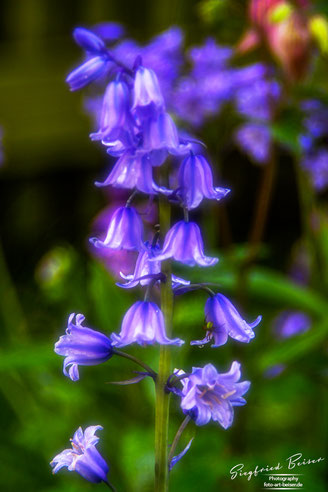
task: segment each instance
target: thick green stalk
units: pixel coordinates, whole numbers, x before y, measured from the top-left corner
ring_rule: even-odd
[[[156,382],[156,398],[155,421],[155,492],[168,492],[168,438],[169,416],[169,402],[170,396],[165,390],[167,380],[171,372],[170,346],[166,345],[162,345],[160,349],[160,354],[158,374]],[[173,296],[171,284],[171,263],[167,261],[162,264],[162,271],[167,277],[166,283],[163,283],[161,289],[161,308],[164,316],[167,335],[170,337],[172,332],[173,300]],[[164,234],[168,230],[170,223],[170,205],[163,200],[160,200],[160,217],[161,233]]]

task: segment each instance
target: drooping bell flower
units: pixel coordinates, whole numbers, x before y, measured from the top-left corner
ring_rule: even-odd
[[[188,265],[193,266],[197,264],[204,267],[215,265],[219,259],[205,256],[202,237],[199,227],[196,223],[181,221],[173,225],[174,226],[167,232],[162,251],[154,258],[158,261],[162,261],[169,258],[174,258],[175,260]]]
[[[189,150],[189,146],[180,142],[178,131],[176,126],[173,120],[169,114],[165,112],[161,112],[157,117],[149,118],[144,122],[143,129],[143,147],[146,151],[157,150],[165,150],[174,155],[186,154]]]
[[[157,77],[154,71],[143,66],[139,66],[136,72],[133,93],[133,103],[132,110],[136,112],[139,117],[143,119],[156,116],[160,112],[164,111],[165,107],[164,99],[160,87]]]
[[[140,191],[147,194],[155,194],[162,190],[165,191],[165,189],[158,186],[153,180],[152,163],[152,158],[150,154],[136,151],[132,149],[126,151],[118,160],[110,173],[104,182],[96,182],[96,186],[106,186],[110,185],[116,188],[133,189],[135,188]]]
[[[108,84],[103,100],[99,129],[97,133],[92,133],[89,137],[93,140],[101,140],[105,139],[107,146],[110,141],[114,142],[118,140],[123,141],[128,141],[129,135],[125,135],[132,133],[133,121],[130,111],[130,92],[126,82],[119,80],[115,80]]]
[[[106,48],[104,41],[97,35],[93,32],[87,29],[83,28],[77,28],[73,30],[73,35],[75,42],[88,52],[93,53],[98,53],[104,51]]]
[[[122,278],[127,281],[125,284],[117,283],[119,287],[127,289],[134,288],[139,284],[143,286],[147,285],[156,278],[160,279],[161,266],[159,261],[150,261],[150,258],[155,258],[159,246],[151,246],[145,242],[146,250],[139,253],[135,266],[134,273],[130,275],[126,275],[120,272]],[[189,285],[190,281],[183,279],[172,274],[172,288],[174,289],[182,285]]]
[[[82,325],[85,318],[82,314],[75,315],[73,312],[68,319],[68,325],[66,331],[66,335],[60,337],[56,344],[54,349],[57,354],[65,357],[63,369],[64,375],[68,377],[73,381],[79,380],[79,374],[78,365],[97,365],[107,361],[113,354],[112,344],[110,339],[104,334]]]
[[[105,74],[111,62],[104,54],[100,56],[95,56],[89,59],[84,63],[74,70],[67,76],[66,81],[69,85],[71,91],[75,91],[80,89],[84,87],[95,80],[99,78]]]
[[[168,338],[165,331],[165,325],[163,313],[155,303],[147,301],[138,301],[129,308],[124,317],[122,323],[120,335],[112,334],[111,337],[113,346],[118,347],[122,347],[133,343],[137,343],[140,345],[147,345],[157,343],[166,345],[182,345],[184,342],[178,338],[172,339]]]
[[[107,232],[106,238],[102,241],[96,238],[91,238],[90,241],[96,247],[114,249],[136,250],[138,251],[144,248],[142,237],[143,233],[143,224],[137,212],[133,207],[125,206],[117,209],[112,216]]]
[[[192,341],[190,345],[202,345],[214,340],[212,347],[217,347],[226,343],[229,336],[241,342],[248,343],[251,339],[255,337],[253,330],[261,321],[262,317],[258,316],[254,322],[248,323],[243,319],[237,310],[227,298],[221,294],[216,294],[208,299],[205,305],[205,315],[207,332],[206,337],[202,340],[196,341]]]
[[[219,200],[223,198],[228,194],[230,190],[225,188],[215,187],[213,185],[213,179],[211,167],[203,155],[190,155],[184,159],[180,166],[178,177],[179,187],[179,192],[186,208],[191,209],[195,208],[200,204],[204,197],[211,199]]]
[[[53,468],[53,474],[57,473],[62,467],[67,467],[69,471],[75,471],[88,481],[95,483],[103,482],[108,483],[107,476],[109,468],[106,462],[95,447],[99,440],[95,433],[98,430],[103,430],[102,426],[99,425],[95,426],[88,426],[84,432],[80,426],[71,440],[72,449],[66,449],[54,457],[50,464]]]
[[[242,396],[247,392],[250,386],[250,381],[238,382],[241,376],[240,368],[240,364],[236,361],[232,363],[229,372],[220,374],[212,364],[207,364],[203,368],[197,367],[193,367],[191,374],[185,378],[180,380],[183,386],[182,392],[181,407],[184,413],[190,415],[197,425],[201,426],[207,424],[211,419],[219,424],[225,429],[229,428],[232,424],[234,415],[234,406],[241,406],[246,404],[245,400]]]

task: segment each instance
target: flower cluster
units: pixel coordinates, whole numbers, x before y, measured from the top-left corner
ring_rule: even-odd
[[[74,38],[86,52],[87,60],[66,78],[72,90],[77,90],[96,80],[102,82],[107,81],[99,114],[97,131],[89,135],[93,141],[99,141],[116,161],[105,180],[96,182],[97,186],[130,190],[130,195],[126,203],[118,207],[112,214],[104,238],[94,237],[89,239],[95,249],[108,252],[133,251],[138,254],[133,272],[129,274],[120,273],[123,281],[116,285],[124,289],[140,286],[145,289],[144,298],[134,303],[123,316],[120,332],[107,335],[83,326],[84,316],[71,314],[66,332],[55,345],[55,353],[64,356],[64,374],[74,381],[79,379],[78,365],[99,365],[114,356],[124,356],[136,362],[147,370],[127,383],[137,382],[149,375],[156,381],[157,375],[150,367],[118,349],[134,344],[145,346],[155,344],[181,346],[185,341],[168,336],[163,313],[157,299],[157,289],[165,284],[175,293],[179,294],[195,288],[188,280],[165,274],[161,263],[170,259],[189,266],[212,267],[218,262],[218,258],[206,255],[201,230],[197,223],[189,219],[189,213],[198,208],[205,199],[219,201],[229,193],[228,189],[215,186],[211,165],[202,152],[196,151],[193,139],[183,137],[168,111],[163,89],[168,91],[180,63],[178,54],[182,34],[174,28],[156,39],[150,47],[141,49],[135,44],[125,41],[112,45],[121,33],[117,26],[103,25],[92,31],[79,28],[74,31]],[[191,374],[182,373],[183,390],[172,384],[177,371],[169,378],[166,389],[181,396],[181,410],[199,425],[205,425],[211,418],[227,429],[233,422],[233,406],[246,404],[242,396],[249,388],[250,382],[240,382],[240,364],[234,361],[229,372],[221,374],[209,363],[203,368],[193,368]],[[206,335],[204,340],[190,341],[190,345],[202,345],[213,339],[213,348],[227,343],[228,336],[238,341],[248,343],[255,335],[252,329],[259,324],[261,316],[249,325],[226,297],[208,290],[212,295],[205,303]],[[53,460],[55,472],[63,466],[76,471],[91,482],[106,481],[107,467],[95,447],[97,440],[94,433],[100,426],[88,428],[84,434],[79,428],[72,441],[73,449],[64,451]],[[154,202],[158,196],[169,204],[177,204],[184,217],[172,225],[163,237],[157,227],[147,234],[142,217],[133,201],[146,195]],[[200,82],[204,73],[211,77],[226,64],[231,54],[230,49],[220,48],[209,39],[204,47],[191,50],[190,55],[193,65],[192,77]],[[252,117],[259,112],[262,118],[269,117],[269,111],[259,99],[256,106],[245,94],[238,94],[239,111]],[[231,89],[222,85],[220,97],[207,94],[202,102],[207,112],[216,111],[221,97]],[[169,156],[174,161],[176,180],[162,179],[170,170],[160,171]],[[157,48],[163,55],[164,68],[156,67],[159,77],[151,67],[159,63],[158,57],[151,57]],[[188,447],[168,463],[170,469],[187,452]],[[250,86],[253,74],[248,70],[241,73]],[[219,79],[211,81],[212,86],[218,87]],[[167,75],[166,62],[171,71]]]

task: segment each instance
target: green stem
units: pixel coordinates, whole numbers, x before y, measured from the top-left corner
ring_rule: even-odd
[[[174,456],[177,445],[180,439],[182,434],[187,426],[191,419],[192,418],[188,415],[187,415],[181,424],[177,432],[172,444],[170,452],[168,458],[168,463],[170,464],[171,461]]]
[[[162,345],[160,349],[159,369],[156,381],[156,398],[155,421],[155,492],[168,492],[168,438],[169,416],[169,408],[170,394],[165,390],[167,381],[171,371],[170,345]],[[171,263],[167,261],[162,263],[162,271],[166,276],[167,280],[166,283],[162,283],[161,292],[161,309],[163,313],[165,322],[167,336],[170,337],[172,330],[173,302],[173,296],[171,284]],[[160,199],[160,215],[161,233],[165,234],[170,225],[170,205],[162,199]]]
[[[116,349],[112,349],[114,354],[127,359],[131,361],[145,369],[148,372],[156,379],[157,375],[156,372],[145,363],[134,356]]]

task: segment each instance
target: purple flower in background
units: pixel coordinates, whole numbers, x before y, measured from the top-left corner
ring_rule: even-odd
[[[301,162],[302,167],[309,173],[312,183],[314,187],[318,192],[322,191],[328,187],[328,149],[324,148],[321,148],[309,153],[305,156]]]
[[[192,74],[201,77],[210,72],[215,72],[219,71],[226,66],[228,61],[232,58],[233,51],[231,48],[218,45],[213,38],[208,38],[203,45],[194,47],[191,48],[188,53],[188,58],[193,62],[193,69]]]
[[[193,367],[191,374],[185,378],[181,380],[183,387],[182,391],[181,406],[184,413],[190,415],[198,426],[207,424],[211,419],[219,424],[225,429],[231,426],[233,421],[234,413],[233,407],[245,405],[246,401],[242,396],[247,392],[250,386],[250,381],[238,382],[241,376],[240,365],[238,362],[233,362],[229,372],[220,374],[212,364],[208,364],[202,368]]]
[[[96,247],[114,249],[136,250],[138,251],[144,248],[144,245],[142,240],[143,230],[143,224],[136,210],[132,207],[125,206],[117,209],[111,218],[106,237],[103,242],[96,238],[91,238],[90,241]]]
[[[162,261],[169,258],[174,258],[175,260],[188,265],[193,266],[197,264],[204,267],[215,265],[219,259],[205,256],[201,234],[199,227],[196,223],[181,221],[173,225],[174,226],[167,232],[162,251],[154,258],[158,261]]]
[[[184,159],[180,166],[178,178],[179,186],[179,192],[186,208],[191,209],[196,208],[202,201],[204,197],[211,199],[219,200],[223,198],[228,194],[230,190],[225,188],[215,187],[213,185],[213,179],[211,167],[203,155],[190,155]]]
[[[67,467],[69,471],[75,471],[88,481],[95,483],[99,483],[102,481],[108,484],[107,476],[109,468],[106,462],[96,448],[99,438],[94,434],[98,430],[103,430],[101,425],[87,427],[84,432],[80,426],[71,440],[72,449],[66,449],[54,457],[50,464],[53,468],[53,473],[57,473],[62,467]]]
[[[237,111],[242,115],[256,120],[267,121],[271,119],[276,104],[280,95],[280,86],[276,81],[258,80],[255,82],[248,86],[242,87],[236,91],[236,101]]]
[[[63,369],[64,375],[68,377],[73,381],[77,381],[79,377],[78,365],[96,365],[107,361],[113,354],[112,344],[109,338],[104,334],[84,326],[82,324],[85,318],[82,314],[75,315],[73,312],[68,319],[68,325],[66,331],[66,335],[60,337],[54,349],[57,354],[65,357]]]
[[[240,148],[256,162],[262,164],[268,162],[271,144],[271,136],[269,127],[264,124],[251,122],[243,124],[236,132],[235,138]]]
[[[178,338],[170,339],[166,336],[164,318],[163,313],[155,303],[147,301],[138,301],[129,308],[124,317],[122,323],[120,335],[112,334],[111,337],[113,346],[117,347],[121,347],[135,343],[142,345],[154,344],[155,343],[173,345],[182,345],[184,342]]]
[[[125,31],[122,25],[118,23],[114,22],[102,22],[92,26],[92,31],[98,36],[102,38],[105,42],[110,43],[117,40],[123,36]]]
[[[204,339],[197,341],[192,341],[190,345],[202,345],[209,342],[213,339],[214,342],[212,347],[217,347],[226,343],[229,336],[241,342],[248,343],[251,339],[255,337],[253,330],[260,322],[262,317],[258,316],[254,322],[248,324],[241,316],[237,310],[227,298],[221,294],[216,294],[208,299],[205,305],[205,316],[208,330]]]
[[[307,332],[311,327],[311,320],[309,316],[304,313],[300,311],[293,311],[285,310],[278,315],[274,321],[274,331],[279,337],[284,338],[288,338],[300,334]]]

